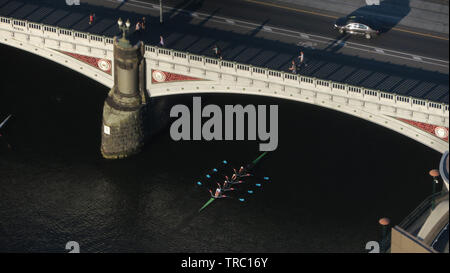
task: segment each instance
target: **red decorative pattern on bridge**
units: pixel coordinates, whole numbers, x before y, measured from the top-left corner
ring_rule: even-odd
[[[70,56],[91,66],[101,70],[102,71],[106,73],[111,75],[112,74],[111,67],[111,62],[110,60],[93,57],[78,54],[64,51],[59,51],[62,53]]]
[[[397,118],[400,120],[413,126],[429,133],[448,142],[449,133],[449,129],[446,127],[428,124],[415,121],[407,120],[408,119]]]
[[[198,78],[177,74],[163,71],[157,70],[152,70],[152,83],[175,82],[173,81],[200,81],[205,79],[203,79]]]

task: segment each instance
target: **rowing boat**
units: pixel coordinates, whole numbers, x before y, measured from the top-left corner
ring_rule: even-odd
[[[246,170],[248,171],[255,167],[256,165],[268,152],[266,151],[260,155],[254,160],[253,160],[251,164],[248,164]],[[211,197],[199,210],[198,212],[200,212],[204,209],[214,201],[217,199],[213,197]]]

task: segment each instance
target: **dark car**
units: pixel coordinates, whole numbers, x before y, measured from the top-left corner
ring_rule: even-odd
[[[349,16],[347,17],[339,18],[335,23],[334,27],[342,34],[346,33],[354,35],[358,35],[363,36],[367,39],[370,39],[379,35],[380,31],[379,29],[373,20],[360,16]]]

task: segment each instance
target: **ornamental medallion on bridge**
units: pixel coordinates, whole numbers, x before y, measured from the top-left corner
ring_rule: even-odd
[[[423,123],[400,118],[398,118],[398,119],[415,127],[420,129],[448,142],[449,130],[448,128],[440,126]]]
[[[100,70],[110,75],[112,74],[111,67],[112,69],[111,61],[106,59],[99,58],[87,56],[79,54],[63,51],[58,51],[60,52],[67,55],[72,57],[87,64]]]
[[[163,71],[157,70],[152,70],[152,83],[174,82],[181,81],[203,81],[204,79],[197,78],[178,74]]]

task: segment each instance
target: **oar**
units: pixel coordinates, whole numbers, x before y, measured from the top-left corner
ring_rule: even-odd
[[[252,163],[252,164],[256,164],[261,158],[262,160],[262,156],[263,158],[268,152],[267,151],[263,153],[259,156],[257,156],[259,157],[255,159]]]
[[[0,125],[0,130],[12,116],[11,113]]]
[[[253,159],[252,163],[248,164],[246,167],[247,171],[248,171],[254,167],[268,152],[267,151],[263,153],[254,160]]]

